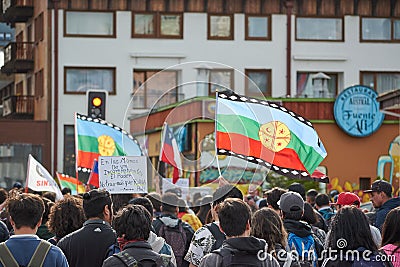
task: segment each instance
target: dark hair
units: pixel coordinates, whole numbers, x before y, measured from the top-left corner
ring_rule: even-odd
[[[280,199],[281,195],[287,192],[287,190],[278,187],[274,187],[274,188],[267,191],[266,194],[267,201],[268,205],[271,205],[275,210],[279,210],[279,206],[277,203]]]
[[[292,207],[293,211],[287,212],[282,211],[283,217],[285,219],[289,219],[299,221],[302,219],[303,214],[303,210],[302,210],[298,207]]]
[[[314,189],[309,189],[306,193],[306,197],[308,197],[311,201],[313,205],[315,203],[315,199],[318,194],[318,191]]]
[[[377,251],[377,247],[373,240],[368,220],[365,214],[360,210],[356,207],[352,206],[346,206],[341,208],[338,212],[333,218],[331,222],[331,232],[327,241],[327,245],[331,248],[337,250],[354,250],[360,247],[364,247],[365,249],[373,252]],[[347,245],[343,249],[340,245],[340,239],[346,239]]]
[[[323,194],[321,193],[316,196],[315,201],[316,205],[320,207],[324,206],[329,205],[330,201],[330,199],[328,195],[327,194]]]
[[[400,207],[399,207],[392,209],[387,215],[384,223],[382,229],[382,246],[384,246],[388,244],[396,244],[400,243],[400,229],[399,225],[400,223]]]
[[[82,201],[81,199],[71,196],[65,196],[62,200],[56,202],[50,210],[49,219],[47,223],[50,232],[54,233],[57,238],[60,239],[68,234],[73,232],[78,229],[81,228],[85,220]]]
[[[141,239],[148,240],[151,228],[151,216],[145,207],[139,205],[135,205],[129,204],[118,212],[114,220],[113,226],[116,232],[118,237],[122,237],[124,234],[124,239],[127,240]]]
[[[103,215],[104,207],[108,205],[110,212],[111,210],[111,205],[112,203],[109,192],[105,190],[101,189],[93,189],[83,195],[83,207],[85,215],[87,219],[95,217],[100,217],[98,218],[104,219],[104,213]]]
[[[6,189],[2,188],[0,188],[0,204],[7,200],[8,195],[8,191]]]
[[[148,193],[145,197],[149,199],[152,203],[153,207],[156,212],[160,212],[161,211],[160,206],[161,208],[161,196],[160,194],[155,192]]]
[[[50,200],[45,197],[42,197],[42,201],[43,199],[45,209],[42,217],[42,224],[45,224],[48,220],[50,212],[51,209],[54,204],[54,202]]]
[[[223,202],[219,204],[218,216],[220,224],[220,226],[225,233],[228,237],[241,235],[245,232],[247,223],[251,221],[251,210],[249,206],[243,200],[235,198],[226,198]]]
[[[112,194],[111,197],[113,205],[113,209],[114,213],[115,213],[127,205],[128,205],[128,202],[132,199],[132,195],[130,194]]]
[[[161,203],[162,208],[162,212],[171,213],[175,213],[176,211],[176,207],[178,207],[178,203],[179,199],[177,195],[173,193],[165,193],[162,197],[162,205]]]
[[[136,198],[132,198],[129,202],[129,204],[138,205],[140,205],[146,208],[146,209],[150,214],[152,218],[153,216],[153,207],[152,203],[148,198],[144,197],[138,197]]]
[[[210,196],[204,196],[201,202],[202,204],[197,214],[196,214],[198,218],[199,218],[203,225],[206,224],[206,219],[208,214],[211,209],[211,204],[209,201],[212,201],[212,197]],[[204,199],[204,203],[203,201]],[[205,201],[206,199],[207,201]]]
[[[228,198],[232,198],[243,199],[243,195],[241,191],[239,189],[232,185],[231,185],[228,184],[218,188],[217,189],[213,194],[213,205],[215,206],[222,202],[226,199]]]
[[[179,212],[185,212],[187,210],[186,203],[182,198],[179,198],[178,202]]]
[[[7,211],[14,222],[17,229],[21,228],[23,226],[27,226],[34,229],[42,218],[45,209],[43,201],[40,196],[28,193],[24,193],[20,194],[18,193],[7,199]]]
[[[56,200],[56,193],[54,192],[44,192],[42,196],[42,197],[46,198],[54,203]]]
[[[258,238],[263,239],[267,242],[268,246],[268,252],[270,252],[274,249],[276,244],[280,244],[283,247],[285,247],[287,242],[287,233],[283,225],[283,223],[279,215],[275,211],[270,208],[262,208],[254,213],[251,222],[251,235]]]
[[[296,183],[292,183],[288,188],[288,191],[291,191],[299,193],[302,197],[304,200],[305,198],[305,188],[302,184],[295,182]]]
[[[63,187],[61,191],[63,195],[70,194],[72,193],[71,189],[67,187],[64,187],[64,189]]]
[[[313,225],[318,222],[318,218],[316,213],[314,210],[314,209],[310,203],[306,202],[304,204],[304,210],[303,215],[301,219],[302,220],[312,225]]]

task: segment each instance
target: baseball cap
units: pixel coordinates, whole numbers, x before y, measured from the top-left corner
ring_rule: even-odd
[[[276,203],[278,204],[280,209],[284,212],[291,212],[299,210],[304,210],[304,201],[300,194],[296,192],[290,191],[281,195],[280,200]]]
[[[355,194],[351,192],[343,192],[339,194],[337,200],[335,204],[340,205],[357,205],[357,207],[359,207],[361,202],[359,197]]]
[[[392,192],[392,188],[391,184],[383,180],[376,180],[376,181],[372,183],[371,188],[370,190],[365,190],[364,193],[379,192],[384,192],[386,195],[391,196]]]

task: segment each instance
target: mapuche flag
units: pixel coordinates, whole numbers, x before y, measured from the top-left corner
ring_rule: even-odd
[[[56,172],[58,181],[59,181],[61,188],[65,188],[66,187],[70,189],[71,189],[71,193],[72,195],[76,195],[80,193],[84,193],[86,192],[84,184],[76,178],[63,174]]]
[[[167,123],[164,123],[164,127],[161,139],[161,147],[159,159],[161,161],[171,165],[174,167],[172,183],[175,184],[178,180],[181,175],[182,177],[182,164],[181,160],[180,153],[176,140],[172,132]]]
[[[90,172],[93,165],[94,160],[97,160],[99,156],[141,156],[142,154],[139,144],[133,137],[120,127],[106,121],[99,119],[93,119],[84,115],[76,114],[75,117],[75,124],[76,156],[77,171]]]
[[[217,94],[216,120],[216,138],[217,154],[234,156],[266,167],[282,175],[292,178],[311,178],[323,182],[328,182],[328,178],[313,175],[314,171],[322,161],[326,157],[327,153],[323,145],[310,121],[278,104],[264,100],[252,98],[236,94],[231,91],[226,91]]]

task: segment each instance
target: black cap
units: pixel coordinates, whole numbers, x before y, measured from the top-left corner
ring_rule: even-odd
[[[365,190],[364,193],[379,192],[384,192],[386,195],[391,196],[392,192],[392,188],[391,184],[383,180],[376,180],[376,181],[372,183],[371,188],[370,190]]]

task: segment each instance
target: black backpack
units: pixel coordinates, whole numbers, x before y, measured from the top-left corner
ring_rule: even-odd
[[[154,267],[167,266],[165,265],[164,265],[162,260],[160,256],[156,261],[154,258],[144,258],[139,261],[138,261],[132,256],[128,253],[124,251],[119,252],[113,255],[113,256],[117,258],[124,263],[125,266],[130,267]]]
[[[219,249],[226,238],[225,234],[221,232],[218,226],[214,223],[208,223],[210,224],[206,224],[205,226],[211,233],[215,239],[216,240],[213,244],[211,248],[211,252],[217,249]]]
[[[221,266],[224,267],[232,266],[233,267],[253,267],[259,266],[257,267],[263,266],[263,261],[259,260],[256,254],[250,254],[244,251],[234,250],[236,249],[231,249],[224,247],[226,248],[221,248],[213,251],[212,253],[216,253],[222,257],[222,262]]]
[[[159,236],[164,238],[167,243],[171,246],[175,256],[177,264],[177,266],[182,266],[184,259],[184,257],[187,251],[186,245],[187,243],[187,235],[183,227],[183,223],[180,219],[177,227],[173,228],[168,226],[163,223],[162,224],[158,233]]]

